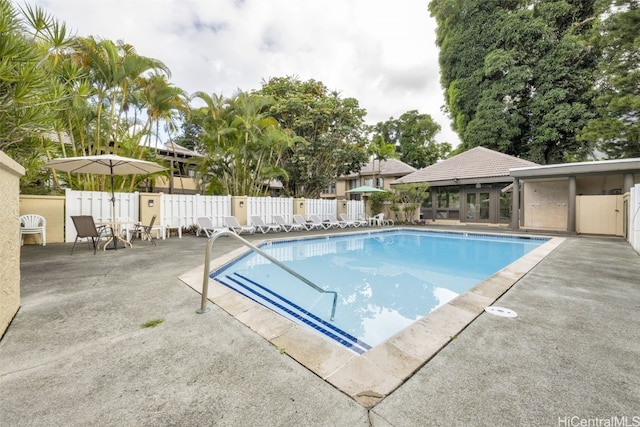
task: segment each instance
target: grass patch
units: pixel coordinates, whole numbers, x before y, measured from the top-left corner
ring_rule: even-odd
[[[164,319],[162,318],[156,318],[158,319],[153,319],[146,322],[141,325],[142,328],[151,328],[156,326],[164,322]]]

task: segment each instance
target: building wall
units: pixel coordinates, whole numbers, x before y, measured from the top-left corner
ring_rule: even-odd
[[[7,156],[4,152],[0,151],[0,198],[0,258],[2,262],[2,275],[0,275],[0,337],[3,335],[20,306],[20,250],[19,227],[19,178],[24,175],[24,168]]]
[[[524,215],[523,224],[524,228],[533,228],[543,230],[556,230],[563,231],[567,230],[568,221],[568,179],[559,179],[561,180],[538,181],[528,181],[524,183],[523,190],[523,199]]]
[[[618,174],[616,175],[604,175],[582,176],[576,178],[576,193],[579,195],[597,195],[622,194],[623,190],[623,174]]]

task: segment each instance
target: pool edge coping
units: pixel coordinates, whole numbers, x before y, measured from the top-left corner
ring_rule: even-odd
[[[544,243],[481,282],[361,355],[356,354],[337,343],[331,341],[239,294],[213,279],[209,279],[208,300],[266,339],[280,351],[288,355],[324,380],[366,407],[371,408],[400,386],[479,316],[549,254],[565,241],[565,237],[554,237],[511,233],[507,236],[548,239]],[[204,275],[204,264],[179,276],[179,280],[201,294]],[[218,269],[246,253],[249,249],[242,247],[212,259],[211,271]],[[274,241],[324,238],[336,235],[320,235],[277,238],[273,235],[253,243],[257,246]],[[499,233],[459,231],[446,230],[446,233],[473,234],[504,236]],[[341,235],[385,232],[378,230],[355,230]],[[393,227],[389,230],[407,229],[428,232],[442,232],[409,227]]]

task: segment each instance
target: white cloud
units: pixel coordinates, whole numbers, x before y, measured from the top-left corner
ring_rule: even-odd
[[[39,4],[80,36],[92,36],[124,41],[134,46],[139,54],[161,60],[171,69],[171,82],[189,93],[200,91],[230,96],[239,90],[259,89],[262,81],[272,77],[297,76],[303,80],[314,79],[322,82],[331,90],[337,90],[345,97],[355,97],[368,112],[367,122],[374,124],[413,109],[429,115],[443,127],[436,139],[458,145],[459,139],[449,126],[449,119],[439,110],[444,103],[439,81],[438,54],[435,44],[435,21],[430,17],[425,0],[400,0],[393,2],[378,0],[192,0],[39,0],[26,2],[32,5]]]

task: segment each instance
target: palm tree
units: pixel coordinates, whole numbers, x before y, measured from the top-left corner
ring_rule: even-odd
[[[380,182],[381,178],[381,161],[386,160],[390,158],[397,158],[394,144],[386,143],[384,136],[380,135],[375,135],[372,140],[368,147],[368,150],[372,157],[374,161],[374,168],[376,159],[378,162],[378,170],[376,182],[376,188],[381,188]]]

